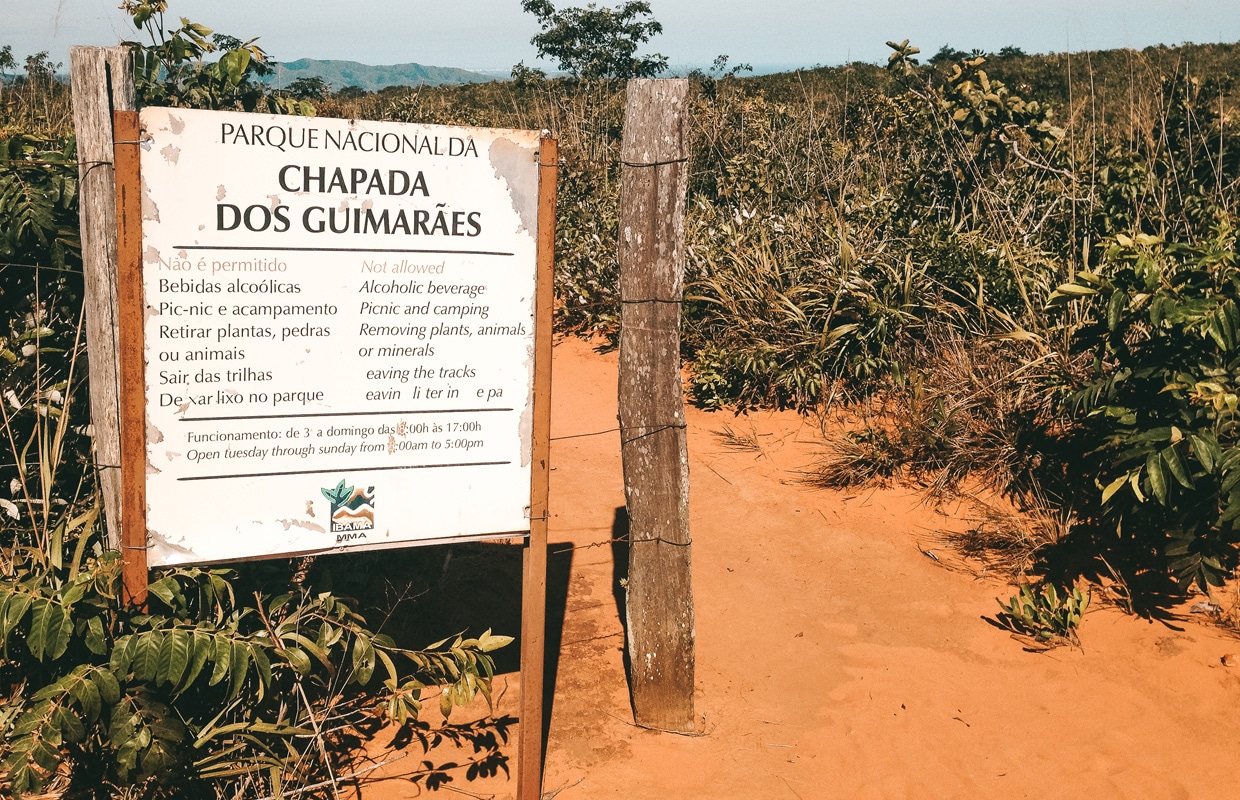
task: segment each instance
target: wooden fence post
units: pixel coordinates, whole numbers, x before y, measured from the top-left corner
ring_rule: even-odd
[[[132,52],[126,47],[78,47],[70,47],[70,74],[79,167],[79,195],[88,357],[94,456],[99,473],[109,545],[120,550],[121,542],[120,412],[117,337],[117,244],[113,120],[113,111],[132,111],[135,106]]]
[[[683,390],[680,378],[680,317],[684,272],[684,221],[687,185],[687,80],[637,80],[628,82],[623,143],[619,246],[621,311],[619,406],[626,502],[630,521],[626,627],[631,668],[631,689],[637,725],[680,732],[694,731],[694,618],[688,513],[689,485]]]
[[[530,534],[524,551],[520,666],[521,682],[518,758],[517,800],[542,800],[544,733],[544,691],[549,495],[553,308],[554,302],[554,254],[558,163],[558,142],[544,130],[539,147],[539,191],[535,325],[531,484],[530,505]]]

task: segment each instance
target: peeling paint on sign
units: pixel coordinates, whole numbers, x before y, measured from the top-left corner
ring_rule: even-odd
[[[537,230],[538,180],[536,170],[531,170],[529,162],[531,157],[528,147],[523,147],[520,143],[501,137],[495,139],[488,150],[488,156],[496,176],[505,181],[513,206],[521,221],[520,232]]]

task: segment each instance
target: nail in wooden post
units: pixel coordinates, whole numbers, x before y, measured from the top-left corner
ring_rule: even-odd
[[[558,156],[557,141],[545,133],[539,145],[539,190],[535,324],[530,531],[524,559],[520,665],[521,677],[518,757],[517,800],[541,800],[543,772],[543,695],[546,615],[550,426],[550,412],[556,187]]]
[[[636,722],[645,727],[682,732],[694,731],[695,636],[688,513],[689,483],[683,392],[680,376],[680,311],[684,273],[684,226],[687,174],[687,80],[632,80],[628,82],[623,144],[619,244],[621,313],[619,406],[625,491],[630,527],[626,626],[631,667],[631,690]]]
[[[146,417],[144,337],[144,299],[141,258],[142,252],[140,178],[140,131],[138,111],[117,111],[114,115],[118,264],[117,275],[119,375],[120,379],[120,458],[123,493],[122,510],[123,599],[129,606],[142,607],[146,604],[148,587],[146,490]]]

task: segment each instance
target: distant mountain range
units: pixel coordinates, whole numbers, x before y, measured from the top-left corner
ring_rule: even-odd
[[[369,91],[376,91],[390,86],[415,85],[453,85],[491,81],[501,77],[454,68],[430,66],[413,63],[380,66],[368,65],[353,61],[337,60],[299,59],[294,61],[280,62],[274,74],[268,78],[275,88],[283,88],[299,78],[319,77],[330,84],[334,92],[349,86],[357,86]]]

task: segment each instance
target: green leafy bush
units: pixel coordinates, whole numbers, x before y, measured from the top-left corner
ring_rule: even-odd
[[[33,283],[16,277],[20,269],[28,270],[37,265],[60,269],[78,265],[77,176],[76,154],[72,137],[52,137],[23,131],[0,137],[0,216],[6,222],[0,229],[0,269],[7,270],[6,295],[12,296],[30,288]],[[11,264],[22,265],[9,271],[5,268]]]
[[[488,698],[493,663],[488,653],[511,640],[488,632],[477,638],[440,642],[424,650],[407,650],[369,629],[350,601],[303,586],[276,595],[262,587],[245,596],[246,579],[230,569],[172,569],[150,585],[150,610],[128,609],[119,604],[120,556],[113,552],[99,552],[87,526],[76,520],[54,532],[76,542],[73,560],[42,559],[34,548],[9,550],[11,576],[0,584],[0,646],[6,683],[25,689],[5,707],[11,727],[6,731],[3,766],[13,794],[41,791],[61,776],[61,764],[70,766],[70,785],[81,791],[95,783],[152,797],[188,796],[247,773],[268,774],[271,787],[295,785],[314,774],[306,758],[332,739],[325,729],[351,720],[358,725],[371,709],[400,724],[416,718],[427,685],[444,685],[438,705],[446,718],[455,705],[468,705],[479,692]]]
[[[1210,239],[1199,245],[1168,243],[1150,235],[1118,236],[1098,271],[1081,273],[1050,296],[1050,307],[1090,302],[1093,312],[1075,338],[1076,346],[1093,356],[1093,378],[1072,396],[1073,405],[1083,416],[1085,442],[1091,442],[1106,527],[1135,550],[1160,555],[1184,586],[1195,581],[1203,590],[1219,585],[1235,569],[1240,541],[1240,432],[1236,428],[1240,377],[1240,268],[1236,253],[1236,234],[1223,222]]]
[[[274,70],[266,54],[253,38],[244,42],[228,35],[215,33],[206,26],[181,18],[179,27],[169,31],[165,21],[168,0],[124,0],[121,8],[130,15],[135,26],[148,34],[152,44],[130,43],[134,52],[138,104],[195,108],[230,109],[281,114],[314,115],[314,106],[307,98],[273,92],[256,79]]]

